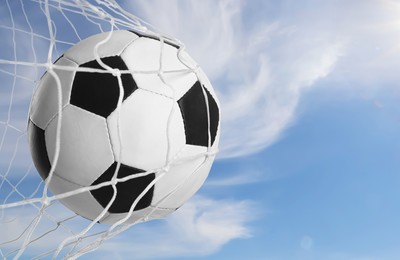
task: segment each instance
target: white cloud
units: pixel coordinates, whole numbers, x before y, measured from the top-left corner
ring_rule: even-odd
[[[188,50],[210,77],[219,95],[222,112],[221,158],[242,156],[260,151],[278,140],[287,128],[293,124],[298,116],[296,108],[306,89],[317,87],[318,80],[328,78],[330,82],[329,86],[339,90],[338,95],[361,95],[372,100],[378,92],[389,91],[400,97],[396,83],[400,78],[397,69],[400,65],[400,49],[397,44],[400,39],[398,18],[400,14],[400,4],[396,1],[382,1],[378,2],[370,0],[359,2],[337,1],[308,1],[300,3],[281,1],[279,3],[271,1],[195,1],[138,1],[132,4],[132,10],[154,25],[161,31],[175,36],[187,45]]]
[[[259,210],[253,202],[249,201],[229,201],[215,200],[208,198],[197,196],[191,200],[164,221],[153,225],[142,224],[144,227],[139,224],[119,236],[104,243],[93,256],[106,259],[110,257],[114,259],[121,259],[128,254],[133,255],[140,259],[169,258],[167,257],[208,255],[213,253],[232,240],[251,236],[251,231],[248,226],[248,222],[254,219],[259,214]]]
[[[256,171],[251,171],[244,169],[236,171],[231,173],[226,177],[220,177],[210,178],[205,182],[204,186],[209,187],[216,187],[220,188],[221,187],[244,185],[258,183],[271,180],[273,177],[267,173],[266,172]]]
[[[112,239],[104,241],[97,251],[86,255],[90,259],[125,259],[126,254],[133,255],[139,259],[208,255],[217,251],[232,240],[251,237],[250,222],[259,217],[262,212],[255,202],[249,201],[225,200],[216,200],[205,197],[196,196],[177,211],[164,220],[152,221],[148,223],[142,223],[132,227]],[[72,219],[75,214],[58,202],[45,211],[40,222],[29,241],[33,241],[28,246],[22,256],[27,257],[33,257],[49,252],[51,256],[63,240],[84,230],[90,222],[78,216]],[[0,227],[2,231],[0,238],[0,254],[14,256],[21,247],[26,236],[26,230],[38,215],[38,210],[30,205],[6,209],[0,214]],[[100,235],[93,235],[98,232],[106,230],[111,226],[96,224],[92,230],[87,233],[94,236],[83,240],[76,249],[80,248],[94,241]],[[65,248],[59,256],[67,254],[73,245]],[[57,222],[61,222],[61,226],[57,227]],[[1,244],[9,240],[11,243]]]
[[[205,70],[213,81],[221,102],[222,110],[222,129],[220,158],[242,156],[261,150],[276,141],[287,127],[294,121],[298,102],[304,89],[313,85],[315,81],[328,75],[334,67],[345,46],[343,39],[325,35],[317,35],[304,24],[297,24],[274,22],[267,22],[262,11],[253,14],[261,18],[252,25],[245,24],[249,18],[245,1],[168,1],[142,1],[134,4],[133,8],[138,8],[147,20],[162,31],[175,36],[186,44],[189,51]],[[163,10],[155,15],[153,10]]]
[[[157,26],[163,32],[176,36],[186,44],[190,52],[199,62],[213,81],[220,98],[222,106],[222,134],[220,158],[240,156],[256,152],[267,147],[279,139],[285,129],[295,122],[297,105],[305,89],[316,86],[315,82],[330,75],[342,81],[356,80],[370,85],[381,86],[377,82],[384,79],[397,78],[398,74],[395,70],[400,64],[400,50],[395,44],[400,38],[396,30],[400,25],[397,21],[400,5],[393,0],[378,4],[373,1],[367,1],[361,6],[355,3],[345,5],[336,1],[328,1],[321,5],[314,3],[312,11],[302,6],[281,8],[273,18],[266,17],[263,8],[274,8],[272,4],[258,4],[261,8],[250,13],[251,4],[244,1],[152,1],[139,1],[131,3],[134,13],[143,15],[144,19]],[[34,60],[33,53],[43,61],[47,55],[48,41],[36,37],[33,52],[30,35],[17,31],[17,55],[20,60]],[[28,88],[24,79],[18,79],[14,95],[13,120],[18,127],[23,129],[32,88]],[[1,94],[0,122],[6,119],[7,104],[10,97],[10,90]],[[28,78],[34,78],[37,72],[35,67],[20,67],[18,74]],[[15,25],[29,31],[23,23],[23,15],[15,9],[14,15],[19,23]],[[0,38],[2,43],[10,45],[12,31],[2,28],[2,33],[6,32],[7,37]],[[62,27],[58,26],[58,37],[64,36]],[[371,95],[371,90],[362,90],[372,96],[378,87],[374,87]],[[1,53],[12,59],[12,52]],[[5,25],[10,26],[10,20],[3,18]],[[13,68],[5,65],[6,70],[12,72]],[[2,74],[7,82],[11,76]],[[33,23],[34,30],[44,30],[39,28]],[[7,9],[3,7],[2,12],[8,13]],[[18,104],[26,104],[18,109]]]
[[[313,247],[314,241],[310,236],[306,235],[305,235],[301,238],[300,245],[303,250],[304,250],[308,251],[312,249]]]
[[[116,253],[122,253],[126,250],[145,257],[150,257],[209,254],[214,252],[233,239],[244,238],[252,235],[247,223],[255,217],[256,209],[251,201],[217,201],[202,197],[196,197],[172,216],[155,228],[135,228],[131,231],[120,235],[114,240],[105,243],[100,250],[107,253],[119,249]],[[8,105],[11,100],[13,104],[11,111],[10,124],[14,125],[20,130],[25,131],[26,125],[27,110],[34,83],[17,77],[12,100],[11,97],[12,88],[0,90],[0,121],[5,122],[8,118]],[[11,161],[14,151],[17,151],[11,170],[14,177],[18,177],[24,174],[31,163],[25,135],[21,141],[20,146],[15,150],[17,137],[22,133],[9,128],[5,141],[1,148],[0,167],[2,175],[7,171],[8,165]],[[35,62],[34,53],[42,63],[46,60],[49,44],[47,40],[35,38],[35,50],[32,50],[31,35],[18,32],[16,37],[17,60]],[[12,239],[26,228],[35,215],[35,209],[18,208],[10,210],[6,210],[9,218],[14,220],[8,223],[0,221],[2,229],[2,241]],[[240,45],[235,41],[232,30],[225,30],[224,38],[232,39],[227,42],[219,42],[219,46],[215,50],[215,60],[203,59],[209,63],[208,68],[217,75],[225,73],[224,67],[228,64],[233,53],[228,52],[218,53],[220,49],[226,47],[233,52],[237,49],[228,45]],[[55,248],[70,233],[60,227],[57,232],[50,232],[45,238],[30,245],[30,253],[34,254]],[[18,76],[37,79],[40,74],[35,66],[21,66],[17,72]],[[191,30],[201,29],[203,35],[208,35],[207,44],[203,45],[196,45],[200,48],[208,48],[214,45],[214,39],[220,36],[220,32],[214,30],[211,35],[205,27],[201,26]],[[222,2],[221,7],[224,16],[229,17],[235,16],[239,11],[239,5]],[[1,80],[7,81],[7,86],[13,85],[13,66],[5,65],[0,67],[9,73],[0,72]],[[53,228],[55,223],[43,217],[43,226],[39,227],[35,235],[40,235]],[[1,31],[3,41],[13,48],[12,30],[7,29]],[[58,207],[53,211],[49,214],[59,220],[69,211]],[[81,221],[67,226],[74,230],[82,230],[87,222]],[[218,17],[221,13],[216,9],[214,22],[214,26],[230,26],[220,24]],[[3,53],[0,59],[14,60],[12,52]],[[38,31],[45,31],[46,24],[32,24]],[[209,7],[193,3],[195,8],[203,8],[206,13]],[[4,133],[4,124],[0,124],[0,134]],[[24,25],[16,24],[17,28],[29,29]],[[142,232],[140,238],[135,234],[137,230]],[[8,191],[4,185],[2,191],[3,195]],[[12,249],[11,244],[1,248]],[[63,28],[58,26],[59,34],[61,34]],[[39,11],[38,19],[44,17]],[[78,23],[74,25],[80,30]],[[147,249],[145,253],[143,249]]]
[[[69,219],[74,214],[59,203],[56,203],[46,210],[31,236],[29,240],[30,242],[27,246],[22,256],[29,257],[37,256],[55,249],[66,237],[71,236],[71,231],[76,232],[79,226],[76,222],[64,222],[61,220]],[[1,211],[0,226],[1,230],[0,243],[1,252],[6,256],[10,254],[8,257],[13,256],[22,248],[23,243],[27,236],[29,230],[40,214],[39,214],[40,204],[35,204],[39,209],[36,208],[28,204],[28,205],[5,209],[6,210]],[[61,221],[61,225],[57,226],[57,221]]]
[[[312,11],[301,5],[292,7],[281,8],[273,18],[267,17],[263,9],[274,8],[273,4],[253,4],[261,6],[258,10],[252,9],[252,4],[242,1],[152,1],[137,1],[130,3],[134,13],[139,14],[162,31],[175,36],[183,41],[187,46],[189,51],[205,70],[212,80],[221,100],[222,120],[221,151],[219,158],[243,156],[264,149],[279,139],[287,128],[297,120],[296,108],[302,95],[307,88],[315,87],[318,80],[332,75],[339,80],[344,78],[372,82],[384,78],[397,77],[393,71],[400,63],[393,55],[399,56],[394,44],[399,38],[395,30],[399,25],[394,18],[400,11],[400,6],[390,0],[382,4],[375,4],[369,0],[362,7],[354,3],[347,6],[341,3],[328,1],[323,6],[314,3]],[[31,90],[22,89],[17,91],[15,100],[27,104]],[[31,48],[29,38],[17,42],[27,47],[18,48],[20,57],[29,55]],[[44,41],[36,47],[37,56],[46,56],[48,42]],[[5,109],[1,109],[0,115],[3,119]],[[62,29],[59,25],[58,34],[62,36]],[[23,125],[24,121],[19,119],[18,125]],[[31,73],[20,72],[25,74],[31,78]]]
[[[10,1],[10,10],[5,6],[0,7],[0,14],[3,14],[0,21],[0,44],[6,51],[0,53],[0,59],[11,62],[12,64],[0,63],[0,80],[4,86],[0,90],[0,145],[0,175],[8,174],[7,170],[11,162],[12,177],[20,177],[25,174],[25,170],[31,165],[32,161],[26,136],[28,113],[31,99],[37,80],[39,80],[45,69],[43,67],[35,66],[36,63],[43,63],[47,61],[47,57],[50,46],[50,41],[42,37],[48,37],[39,33],[47,28],[47,24],[44,15],[41,11],[39,3],[28,7],[25,4],[25,14],[22,8],[23,1]],[[27,65],[14,65],[12,61],[27,62]],[[58,58],[58,53],[53,50],[53,59]],[[21,135],[20,143],[16,142]],[[63,49],[59,45],[58,50]],[[11,161],[14,155],[15,153],[15,159]],[[13,20],[11,18],[10,12],[11,12]]]

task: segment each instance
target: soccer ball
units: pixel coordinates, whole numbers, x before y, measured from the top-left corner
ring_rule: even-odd
[[[98,222],[112,224],[126,217],[130,210],[134,209],[127,223],[165,217],[178,208],[198,190],[206,179],[213,162],[219,139],[220,120],[218,102],[212,86],[204,73],[185,51],[168,39],[162,40],[150,34],[122,30],[98,34],[88,38],[73,46],[55,62],[55,67],[43,75],[33,96],[29,114],[28,135],[33,161],[41,177],[46,180],[54,163],[54,172],[49,182],[49,187],[53,194],[60,194],[110,181],[117,174],[115,201],[111,202],[115,189],[110,185],[72,195],[59,201],[80,216],[93,220],[109,207],[106,213]],[[62,104],[58,103],[60,93]],[[60,106],[63,113],[58,113]],[[133,207],[136,198],[138,203]]]

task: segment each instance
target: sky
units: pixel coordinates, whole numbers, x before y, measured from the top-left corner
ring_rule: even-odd
[[[252,259],[305,259],[339,259],[348,260],[399,259],[400,255],[400,202],[400,85],[400,44],[400,2],[396,0],[335,1],[295,0],[269,1],[210,0],[170,1],[120,1],[119,5],[152,25],[159,31],[177,38],[184,43],[188,51],[208,75],[220,100],[221,110],[221,134],[220,151],[207,180],[198,193],[181,208],[166,219],[140,224],[107,241],[96,251],[87,255],[83,259]],[[29,31],[31,25],[37,35],[48,35],[47,22],[42,15],[34,15],[34,11],[40,11],[36,2],[24,1],[0,6],[0,44],[7,47],[0,52],[0,60],[13,60],[46,62],[50,42],[35,35],[32,48],[31,39],[17,30],[14,43],[10,38],[11,26]],[[19,75],[15,84],[12,111],[8,112],[11,91],[7,88],[0,88],[0,123],[8,121],[18,129],[23,129],[34,81],[43,73],[43,68],[19,67],[15,73],[12,67],[1,63],[0,77],[6,86],[13,83],[9,73]],[[11,130],[4,134],[4,127],[0,133],[5,136],[0,154],[1,175],[11,178],[24,175],[30,164],[29,153],[21,147],[13,154],[20,132]],[[58,43],[52,55],[57,57],[72,44],[100,29],[82,26],[85,16],[66,12],[73,26],[54,14]],[[26,181],[20,189],[32,190],[33,181]],[[3,187],[0,197],[6,196],[7,190]],[[10,18],[10,9],[15,19],[13,25]],[[31,22],[26,24],[24,11]],[[19,46],[15,54],[13,46]],[[28,174],[36,174],[32,168]],[[7,167],[12,160],[12,168]]]

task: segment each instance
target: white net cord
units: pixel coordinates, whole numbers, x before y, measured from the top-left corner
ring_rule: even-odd
[[[170,167],[194,158],[175,158],[170,149],[170,128],[166,129],[168,148],[166,163],[162,168],[144,172],[118,179],[117,174],[121,164],[117,164],[112,180],[87,187],[56,195],[51,194],[48,185],[53,176],[60,151],[60,137],[63,130],[61,126],[62,118],[62,95],[60,78],[55,70],[74,70],[96,73],[110,73],[118,79],[120,94],[116,111],[119,116],[124,90],[121,77],[124,73],[155,73],[167,85],[165,78],[166,72],[163,66],[163,44],[161,44],[159,69],[154,71],[127,71],[113,69],[103,62],[97,53],[99,47],[110,39],[115,30],[134,30],[150,34],[158,38],[160,42],[169,41],[179,46],[178,57],[188,70],[198,74],[198,66],[193,66],[181,54],[185,47],[180,41],[168,35],[157,33],[156,29],[141,19],[126,11],[114,0],[5,0],[5,4],[0,7],[0,43],[1,49],[0,60],[0,152],[0,255],[2,259],[26,257],[32,259],[55,258],[75,259],[98,248],[104,241],[124,231],[133,225],[146,220],[153,212],[134,223],[127,223],[140,199],[161,179],[168,174]],[[57,95],[58,110],[55,152],[48,178],[44,182],[36,171],[30,156],[27,138],[27,120],[31,98],[35,88],[45,71],[51,75],[57,84]],[[116,184],[156,172],[160,173],[135,200],[126,216],[112,225],[103,225],[96,223],[102,219],[115,200],[117,193]],[[101,213],[92,221],[84,219],[64,207],[58,200],[80,193],[98,189],[110,185],[114,192],[111,200]],[[74,68],[53,64],[55,59],[76,43],[89,36],[101,32],[110,32],[107,38],[97,44],[94,51],[97,61],[105,70],[80,67]],[[203,162],[199,167],[218,152],[211,148],[211,136],[209,128],[208,133],[208,151],[195,157],[202,157]],[[185,178],[173,188],[159,203],[163,202],[185,183]],[[203,88],[203,94],[207,105],[208,125],[210,125],[210,109],[208,105],[207,94]],[[120,120],[117,115],[118,138],[121,144]],[[174,111],[173,105],[169,115],[168,123]],[[197,169],[190,174],[196,174]]]

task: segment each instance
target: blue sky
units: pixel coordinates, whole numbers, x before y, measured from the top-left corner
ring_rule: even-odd
[[[339,1],[290,1],[117,1],[122,7],[155,26],[159,31],[173,35],[185,43],[189,53],[196,59],[209,76],[220,98],[222,113],[222,131],[220,153],[207,181],[197,195],[178,211],[164,221],[154,221],[136,226],[103,244],[101,248],[84,259],[97,257],[129,259],[133,256],[153,259],[342,259],[347,260],[396,259],[400,257],[399,219],[400,211],[400,174],[400,75],[397,70],[400,66],[400,2],[393,0]],[[29,104],[30,92],[26,90],[27,79],[16,83],[16,94],[11,123],[22,129],[24,124],[24,112]],[[4,173],[18,135],[9,131],[1,156],[1,168]],[[59,23],[57,39],[74,43],[79,40],[70,26]],[[12,174],[27,168],[29,155],[23,150],[19,150]],[[48,40],[35,40],[37,60],[43,62],[47,59]],[[39,34],[48,35],[43,17],[30,14],[32,25]],[[35,58],[30,51],[30,39],[26,37],[25,47],[18,59],[31,61]],[[30,29],[23,22],[23,13],[18,3],[11,8],[21,28]],[[6,110],[10,92],[4,91],[0,115],[0,121],[6,121]],[[0,24],[10,26],[8,8],[4,4],[0,8]],[[82,39],[99,29],[77,26],[78,34]],[[21,69],[18,74],[35,78],[35,70]],[[82,16],[68,14],[75,25],[81,23]],[[1,52],[0,59],[12,59],[12,52]],[[2,37],[0,43],[12,46],[12,42]],[[23,1],[34,10],[38,10],[35,3]],[[0,33],[9,36],[11,31],[2,27]],[[58,43],[59,53],[69,45]],[[2,72],[3,81],[11,80]],[[13,69],[2,65],[5,71]]]

